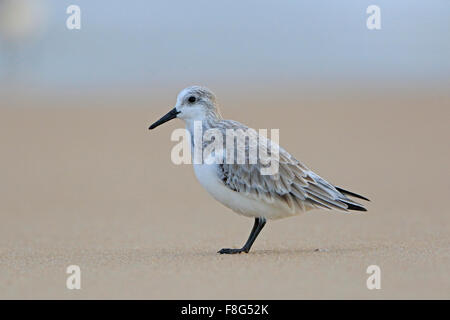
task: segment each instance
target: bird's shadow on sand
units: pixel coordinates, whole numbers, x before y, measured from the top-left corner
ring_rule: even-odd
[[[220,254],[216,252],[206,251],[197,252],[192,255],[196,256],[203,257],[209,256],[226,257],[238,257],[243,256],[254,257],[264,257],[295,256],[319,256],[338,255],[342,255],[355,253],[362,252],[366,253],[370,251],[375,250],[375,248],[365,246],[367,247],[356,247],[352,248],[350,247],[342,248],[338,247],[326,248],[287,248],[261,249],[257,249],[253,250],[248,253],[234,254]]]

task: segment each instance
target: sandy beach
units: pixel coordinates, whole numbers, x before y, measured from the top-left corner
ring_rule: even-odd
[[[254,128],[279,128],[281,145],[309,167],[331,182],[371,198],[367,213],[346,214],[317,210],[293,218],[268,222],[249,254],[228,256],[215,253],[223,247],[239,248],[247,238],[254,221],[237,215],[211,198],[196,181],[191,165],[173,165],[169,154],[175,143],[169,140],[172,129],[184,127],[179,119],[150,132],[148,126],[168,111],[175,102],[176,92],[158,97],[140,96],[129,99],[125,94],[122,98],[11,97],[2,100],[0,108],[0,298],[77,299],[115,298],[136,299],[386,299],[450,298],[450,214],[446,201],[450,192],[449,143],[450,96],[446,93],[427,91],[352,92],[333,92],[325,96],[313,92],[286,96],[283,91],[258,96],[241,93],[234,95],[216,89],[223,116],[245,123]],[[68,290],[66,268],[70,265],[79,265],[81,269],[81,290]],[[368,290],[366,268],[377,264],[381,269],[381,290]]]

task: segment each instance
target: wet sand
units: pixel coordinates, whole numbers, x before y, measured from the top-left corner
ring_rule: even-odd
[[[49,298],[72,299],[92,298],[179,299],[313,299],[450,298],[450,214],[446,201],[450,192],[449,146],[450,96],[443,94],[414,94],[408,93],[379,95],[342,93],[324,97],[313,95],[285,98],[279,93],[262,97],[224,94],[216,90],[225,116],[245,123],[255,128],[280,128],[280,144],[308,166],[329,181],[371,198],[367,213],[344,214],[317,210],[300,216],[268,223],[249,254],[226,256],[215,253],[223,247],[240,247],[246,240],[253,222],[232,212],[212,199],[197,182],[190,166],[175,166],[170,159],[172,129],[182,127],[180,120],[168,123],[154,131],[147,131],[148,125],[168,111],[175,94],[154,98],[144,96],[127,102],[126,98],[104,102],[101,98],[71,101],[64,98],[19,98],[2,103],[0,110],[0,298]],[[73,263],[81,267],[81,290],[67,290],[65,268]],[[368,290],[366,269],[370,264],[381,267],[381,290]]]

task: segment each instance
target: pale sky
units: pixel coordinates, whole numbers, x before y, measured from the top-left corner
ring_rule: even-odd
[[[25,83],[50,86],[69,86],[150,85],[154,83],[192,82],[201,83],[211,79],[219,79],[224,82],[277,81],[320,79],[335,81],[397,81],[450,82],[450,0],[344,1],[260,1],[231,1],[191,0],[187,1],[103,0],[40,0],[46,13],[45,23],[35,28],[44,30],[33,39],[17,43],[16,63],[13,67],[8,55],[11,49],[11,42],[0,41],[0,77],[4,82],[6,71],[15,73],[16,80]],[[71,31],[66,28],[66,7],[75,3],[81,7],[81,31]],[[371,3],[381,7],[381,30],[371,31],[366,28],[366,9]]]

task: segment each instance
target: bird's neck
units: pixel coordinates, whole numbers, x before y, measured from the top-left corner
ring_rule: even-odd
[[[189,132],[191,135],[192,138],[194,133],[194,132],[200,128],[203,132],[209,129],[217,127],[217,124],[222,120],[223,120],[222,116],[220,114],[216,112],[210,112],[206,114],[201,118],[191,119],[187,119],[185,120],[186,124],[186,128]]]
[[[192,119],[185,119],[186,125],[186,130],[190,133],[191,141],[191,147],[193,148],[198,142],[203,146],[203,136],[206,131],[213,128],[217,128],[221,120],[223,120],[220,114],[216,113],[211,113],[202,118]]]

